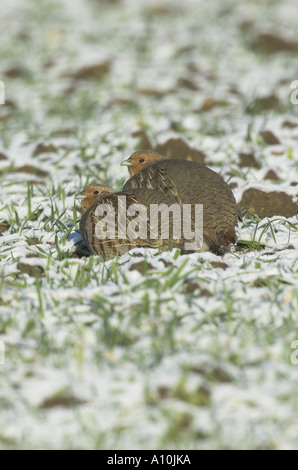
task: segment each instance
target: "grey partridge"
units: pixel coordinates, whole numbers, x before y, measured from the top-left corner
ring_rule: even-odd
[[[184,160],[165,158],[152,150],[135,152],[121,164],[129,167],[130,178],[124,185],[123,190],[128,190],[134,188],[146,188],[160,191],[169,196],[175,197],[179,204],[203,204],[203,232],[204,240],[203,249],[209,249],[217,251],[222,248],[227,248],[232,243],[236,242],[235,228],[238,223],[239,214],[236,202],[230,186],[225,182],[221,176],[204,165]]]
[[[80,232],[87,246],[92,253],[99,255],[104,259],[114,258],[117,254],[121,255],[136,247],[163,248],[167,246],[173,246],[183,249],[184,239],[182,235],[175,236],[173,229],[173,212],[169,213],[168,225],[163,223],[163,219],[157,211],[162,203],[171,208],[173,204],[179,208],[176,198],[170,195],[166,196],[163,192],[144,188],[117,192],[106,186],[98,184],[93,184],[85,187],[81,192],[76,195],[85,210],[80,221]],[[138,213],[137,228],[135,214]],[[107,214],[103,220],[103,213]],[[151,217],[151,207],[153,216]],[[130,211],[133,206],[134,210]]]

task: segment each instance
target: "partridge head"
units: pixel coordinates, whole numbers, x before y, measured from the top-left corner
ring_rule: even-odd
[[[121,163],[121,166],[127,166],[130,176],[132,176],[148,166],[157,162],[161,160],[167,159],[167,158],[158,153],[151,150],[145,150],[141,151],[137,151],[131,154],[129,158]]]
[[[105,185],[104,185],[96,183],[85,186],[82,191],[76,194],[75,198],[80,201],[84,209],[86,210],[88,209],[96,203],[100,198],[113,193],[115,192],[113,189]]]

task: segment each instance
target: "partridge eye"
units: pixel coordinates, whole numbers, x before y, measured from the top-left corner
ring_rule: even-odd
[[[144,159],[140,159],[139,162],[142,163],[144,162]]]
[[[99,194],[99,191],[97,189],[95,192],[94,190],[94,194]]]

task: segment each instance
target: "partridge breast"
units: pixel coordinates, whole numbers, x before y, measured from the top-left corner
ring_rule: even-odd
[[[180,206],[173,195],[167,195],[160,191],[143,188],[137,188],[103,196],[83,214],[80,223],[80,231],[86,244],[91,252],[100,256],[104,259],[109,259],[127,252],[133,248],[140,247],[162,248],[169,246],[182,247],[184,240],[182,236],[175,237],[173,230],[173,213],[169,212],[169,223],[165,225],[161,216],[156,212],[162,203],[169,209],[173,204],[180,210]]]

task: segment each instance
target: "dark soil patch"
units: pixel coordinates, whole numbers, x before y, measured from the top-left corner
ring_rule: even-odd
[[[10,225],[6,222],[1,222],[0,225],[0,236],[2,236],[2,233],[6,232],[9,229]]]
[[[143,274],[150,270],[154,270],[155,268],[152,264],[145,261],[142,261],[135,263],[130,266],[129,271],[131,271],[135,270]]]
[[[271,131],[269,130],[265,130],[260,133],[260,134],[263,139],[265,144],[270,145],[280,145],[281,143],[277,136]]]
[[[267,32],[261,32],[256,35],[251,44],[253,48],[258,51],[263,53],[270,54],[281,52],[298,52],[298,41],[281,36],[275,33]]]
[[[44,276],[45,274],[44,268],[42,266],[34,265],[27,264],[23,262],[18,262],[17,266],[18,270],[22,273],[27,274],[31,277],[35,277],[39,278]]]
[[[44,177],[48,176],[48,172],[36,167],[29,165],[24,165],[13,170],[13,172],[18,173],[22,173],[31,174],[40,177]]]
[[[206,157],[205,153],[197,149],[190,147],[183,139],[179,138],[172,138],[163,144],[158,145],[153,149],[162,155],[175,159],[183,159],[200,163],[204,163]]]
[[[103,78],[109,73],[111,68],[111,64],[110,61],[101,61],[103,62],[99,62],[84,66],[83,66],[69,75],[73,78],[77,80],[99,80]]]
[[[239,161],[239,166],[240,168],[249,167],[258,168],[259,166],[259,165],[255,158],[253,154],[244,152],[240,152],[239,155],[240,163]]]
[[[240,210],[246,209],[256,214],[261,218],[274,216],[278,215],[287,217],[291,217],[297,214],[298,210],[298,205],[294,202],[290,196],[283,192],[265,192],[261,190],[254,188],[248,188],[243,194],[241,201],[239,205]]]

